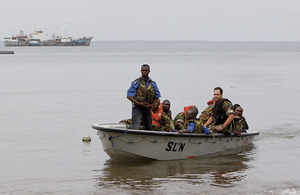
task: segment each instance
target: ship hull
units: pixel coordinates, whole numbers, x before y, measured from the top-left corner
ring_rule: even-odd
[[[44,42],[40,42],[36,43],[22,41],[14,40],[6,40],[4,41],[4,45],[7,47],[15,47],[22,46],[20,47],[33,46],[35,47],[40,46],[90,46],[90,45],[92,38],[93,37],[88,37],[90,38],[79,38],[82,39],[78,41],[76,40],[75,40],[71,42],[58,42],[54,40],[52,41],[48,40]]]

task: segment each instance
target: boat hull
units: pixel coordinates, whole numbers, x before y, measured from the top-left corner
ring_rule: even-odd
[[[145,159],[164,160],[170,160],[190,158],[219,153],[223,151],[236,148],[250,145],[253,141],[254,137],[259,134],[258,132],[248,133],[242,133],[242,137],[237,137],[234,135],[226,135],[220,134],[210,135],[189,133],[182,136],[175,132],[163,132],[126,129],[126,124],[94,124],[92,127],[97,130],[97,133],[101,141],[103,149],[110,157],[114,161],[147,160]]]

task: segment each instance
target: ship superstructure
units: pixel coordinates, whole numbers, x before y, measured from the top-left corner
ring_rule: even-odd
[[[77,38],[57,36],[53,35],[53,37],[49,39],[48,40],[42,30],[37,30],[33,33],[26,35],[24,34],[23,30],[21,30],[19,35],[10,37],[11,38],[4,38],[4,42],[5,46],[90,46],[91,40],[94,37],[87,37]]]

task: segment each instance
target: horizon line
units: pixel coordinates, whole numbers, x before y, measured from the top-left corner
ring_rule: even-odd
[[[228,41],[222,41],[204,40],[95,40],[92,42],[195,42],[212,43],[229,43],[227,42],[236,43],[300,43],[300,41],[238,41],[234,40]]]

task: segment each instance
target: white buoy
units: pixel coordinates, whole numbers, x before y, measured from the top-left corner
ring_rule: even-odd
[[[82,141],[85,142],[90,142],[91,141],[91,137],[89,135],[85,135],[84,137],[83,135]]]

